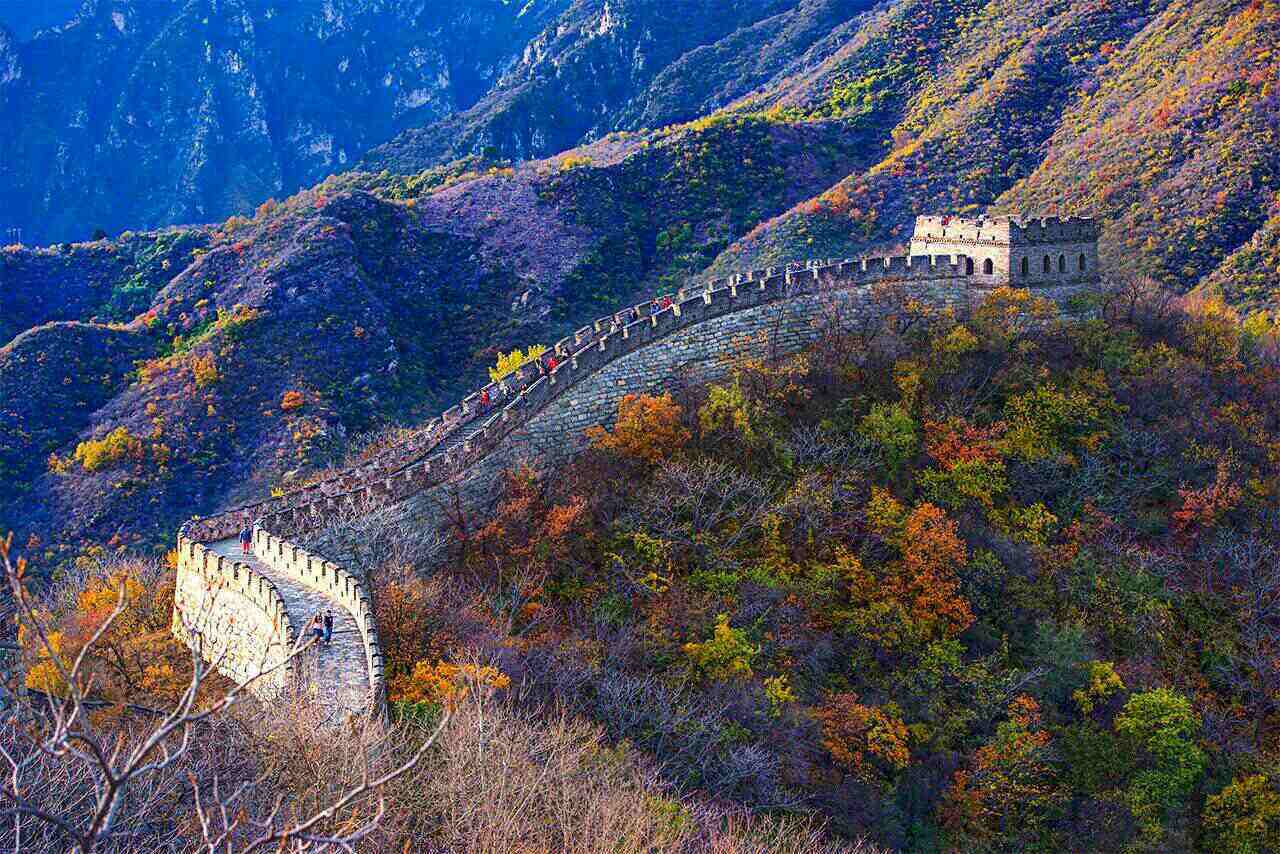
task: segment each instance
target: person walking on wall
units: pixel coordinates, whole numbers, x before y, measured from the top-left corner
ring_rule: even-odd
[[[242,547],[242,554],[246,555],[250,554],[252,541],[252,532],[248,522],[246,521],[239,533],[239,540]]]
[[[331,611],[326,610],[323,621],[323,642],[325,646],[330,646],[333,630],[333,616]]]

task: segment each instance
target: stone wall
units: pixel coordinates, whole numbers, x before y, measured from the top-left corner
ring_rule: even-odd
[[[246,564],[217,555],[184,532],[179,533],[173,632],[180,641],[197,651],[221,673],[240,683],[262,676],[250,686],[251,692],[266,701],[288,693],[295,684],[294,662],[287,660],[297,641],[297,627],[291,625],[283,599],[273,584]]]
[[[385,700],[385,679],[384,658],[375,623],[370,596],[363,579],[349,572],[343,567],[309,552],[289,542],[281,535],[272,533],[265,526],[272,526],[273,518],[269,518],[254,526],[254,554],[274,570],[325,594],[348,610],[353,616],[360,633],[365,652],[370,684],[369,708],[378,708]],[[289,535],[298,533],[290,530]]]
[[[575,453],[584,443],[587,426],[613,423],[618,401],[625,394],[703,383],[724,373],[735,348],[766,339],[771,352],[780,356],[801,350],[821,335],[820,318],[837,317],[847,325],[893,304],[879,298],[886,288],[901,288],[909,297],[964,316],[990,287],[1008,282],[1009,240],[1030,232],[1030,225],[1008,220],[991,229],[990,241],[975,244],[974,250],[995,252],[1004,240],[1005,279],[975,271],[974,261],[947,242],[946,253],[808,263],[802,267],[734,275],[599,319],[557,342],[542,359],[466,397],[409,438],[350,469],[272,499],[228,511],[184,526],[179,577],[211,574],[207,555],[198,561],[193,541],[233,537],[246,520],[254,520],[255,552],[268,566],[328,595],[354,614],[361,632],[375,696],[382,693],[382,655],[363,578],[289,541],[300,534],[324,528],[337,515],[386,510],[392,520],[439,527],[447,509],[460,500],[465,508],[479,508],[493,500],[497,475],[523,461],[544,469]],[[294,628],[278,625],[276,604],[259,583],[255,595],[229,606],[226,616],[245,614],[244,624],[215,622],[211,630],[230,634],[223,646],[238,653],[231,667],[237,672],[249,672],[239,653],[257,644],[268,649],[290,649]],[[1037,278],[1045,294],[1064,304],[1087,283],[1069,271]],[[1040,239],[1075,237],[1076,225],[1036,225]],[[200,586],[190,579],[183,582],[181,612],[202,603]],[[1065,241],[1059,248],[1066,266],[1067,252],[1080,248],[1096,271],[1096,250]],[[340,557],[340,544],[322,542],[315,546],[331,558]],[[1058,269],[1045,243],[1035,248]],[[229,569],[220,563],[213,574],[224,579]],[[975,232],[975,241],[987,241],[986,232]]]
[[[523,462],[545,470],[584,447],[586,427],[612,424],[619,399],[627,393],[653,392],[706,382],[724,374],[734,351],[767,340],[770,352],[780,356],[800,351],[820,337],[822,318],[836,316],[849,326],[871,313],[882,313],[888,304],[879,297],[886,286],[901,285],[905,296],[964,316],[968,311],[970,294],[961,265],[915,258],[913,264],[881,264],[868,271],[861,264],[842,270],[842,265],[756,280],[686,296],[669,311],[617,328],[596,343],[574,353],[563,366],[529,390],[533,401],[506,408],[462,445],[407,469],[403,485],[396,479],[351,494],[351,508],[375,509],[394,505],[393,520],[438,526],[459,500],[463,509],[478,509],[492,500],[499,474]],[[319,528],[319,520],[345,504],[342,498],[296,509],[293,528]],[[343,543],[321,541],[316,547],[335,558],[344,557]],[[299,517],[309,513],[312,523]]]

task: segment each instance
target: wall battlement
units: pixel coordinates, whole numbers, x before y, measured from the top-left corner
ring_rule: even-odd
[[[1091,217],[1027,217],[997,216],[968,218],[939,215],[917,216],[913,239],[928,238],[932,239],[980,242],[1019,246],[1034,246],[1049,243],[1074,243],[1096,241],[1100,235],[1100,224]]]
[[[272,581],[255,572],[251,566],[217,554],[203,544],[191,538],[188,525],[178,535],[178,560],[172,633],[226,675],[242,683],[256,678],[250,692],[267,701],[286,695],[296,682],[296,672],[287,659],[298,642],[298,627],[292,624],[283,598]]]
[[[1009,283],[1012,257],[1006,257],[1003,272],[984,272],[982,255],[952,251],[950,219],[921,217],[909,256],[819,260],[737,274],[679,290],[598,319],[556,342],[541,359],[473,392],[402,442],[349,469],[273,498],[186,523],[181,536],[204,543],[233,536],[249,517],[254,520],[255,554],[273,570],[324,594],[353,614],[364,644],[371,692],[379,698],[383,691],[382,652],[364,579],[291,543],[289,538],[321,528],[337,513],[366,513],[389,507],[412,509],[422,496],[462,483],[478,501],[490,494],[493,478],[519,453],[556,454],[577,443],[585,426],[607,420],[618,398],[629,391],[653,388],[673,371],[691,371],[690,365],[717,361],[741,334],[778,332],[784,349],[797,350],[815,337],[813,317],[823,315],[832,300],[849,317],[879,310],[877,296],[885,287],[899,287],[914,298],[963,315],[993,287]],[[1016,241],[1041,253],[1049,237],[1087,240],[1097,230],[1090,220],[995,218],[965,222],[975,236],[991,235],[990,247],[1007,250]],[[1096,254],[1079,253],[1080,275],[1068,275],[1063,248],[1064,275],[1036,278],[1059,301],[1078,293],[1096,271]],[[267,600],[251,599],[269,618],[275,606]],[[1043,268],[1049,270],[1052,256],[1044,253]]]

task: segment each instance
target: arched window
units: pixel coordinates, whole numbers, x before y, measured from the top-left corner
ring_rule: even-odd
[[[1065,255],[1060,255],[1058,261],[1059,273],[1066,273],[1066,264]]]
[[[1024,257],[1021,260],[1021,275],[1026,278],[1029,274],[1029,262],[1028,258]]]
[[[1049,255],[1045,255],[1043,259],[1043,271],[1046,275],[1051,272],[1051,259]]]
[[[1086,257],[1083,253],[1079,255],[1078,263],[1080,271],[1085,271],[1086,267]]]
[[[974,262],[972,258],[966,258],[966,275],[973,275],[974,271]]]
[[[988,258],[984,262],[983,268],[984,274],[989,275],[993,274],[994,270],[994,265],[992,259]]]

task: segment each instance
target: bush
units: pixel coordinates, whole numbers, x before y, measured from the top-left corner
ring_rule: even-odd
[[[659,397],[629,394],[620,401],[617,420],[613,432],[598,426],[590,427],[586,433],[593,446],[627,457],[655,464],[668,457],[687,443],[691,437],[690,431],[684,428],[680,421],[682,410],[667,393]]]
[[[280,407],[282,411],[286,412],[298,409],[305,405],[305,399],[301,392],[294,390],[290,390],[285,392],[281,400]]]
[[[496,382],[513,373],[523,366],[536,360],[549,349],[544,345],[536,344],[530,346],[527,351],[522,353],[518,348],[507,355],[500,353],[495,367],[489,369],[489,374],[491,381]]]
[[[141,459],[144,452],[142,441],[122,426],[114,429],[101,439],[82,442],[78,444],[74,454],[75,459],[81,463],[84,469],[91,472],[101,470],[127,458]]]

